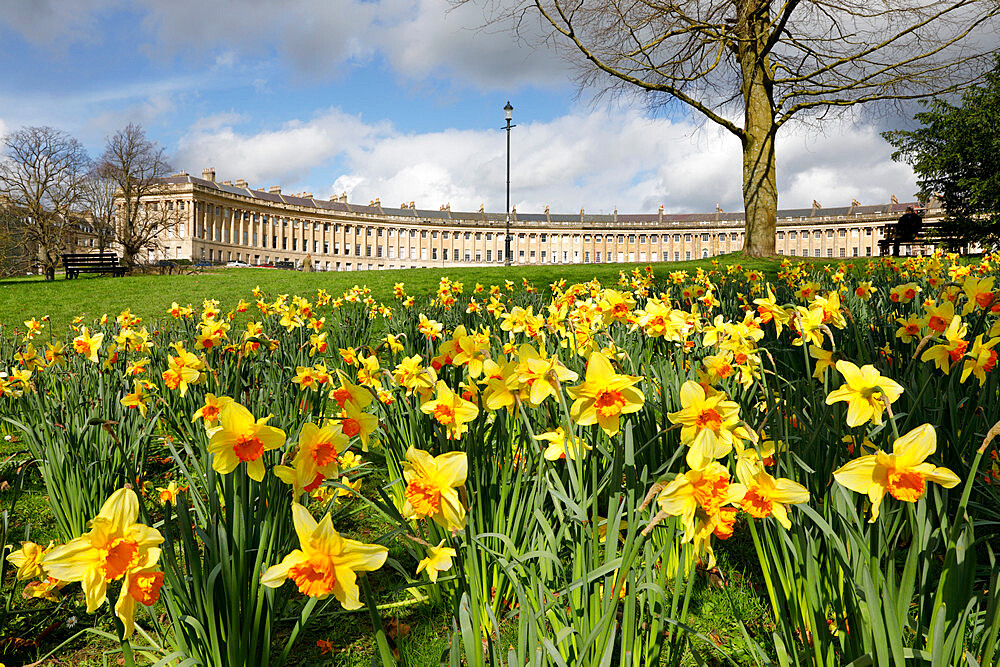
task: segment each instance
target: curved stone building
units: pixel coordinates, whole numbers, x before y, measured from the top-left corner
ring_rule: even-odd
[[[183,173],[164,179],[165,192],[146,205],[169,207],[175,222],[149,251],[149,260],[182,259],[220,263],[239,261],[254,265],[290,263],[298,267],[309,261],[319,271],[504,265],[505,213],[455,212],[445,205],[436,210],[417,209],[412,202],[392,209],[375,200],[368,205],[348,204],[346,196],[324,201],[309,193],[283,194],[278,186],[264,191],[249,188],[245,181],[216,182],[214,170],[208,169],[199,178]],[[582,210],[577,214],[511,214],[511,264],[519,265],[679,261],[703,258],[741,250],[743,237],[743,213],[664,214],[661,206],[659,213],[595,215]],[[789,256],[839,259],[879,255],[877,244],[886,225],[894,222],[910,204],[893,202],[889,204],[824,209],[817,203],[811,208],[778,211],[777,252]],[[939,207],[927,210],[928,220],[942,215]]]

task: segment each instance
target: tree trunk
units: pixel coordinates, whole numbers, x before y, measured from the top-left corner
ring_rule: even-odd
[[[54,256],[49,248],[43,247],[39,249],[39,258],[40,268],[44,276],[46,281],[53,281],[55,278],[55,274],[56,264],[59,258],[58,255]]]
[[[122,251],[121,264],[129,270],[135,269],[136,257],[139,251],[122,244]]]
[[[743,194],[745,209],[745,233],[744,254],[754,257],[774,256],[776,252],[777,197],[774,141],[776,132],[771,72],[767,56],[762,54],[768,18],[767,8],[760,8],[743,19],[749,24],[745,34],[758,36],[744,41],[739,56],[743,75],[742,90],[745,112],[745,133],[742,140],[743,162]]]

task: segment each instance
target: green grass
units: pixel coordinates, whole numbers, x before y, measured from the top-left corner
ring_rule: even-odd
[[[415,296],[427,295],[434,290],[442,276],[464,282],[470,290],[478,282],[486,286],[509,280],[518,282],[525,278],[540,288],[562,278],[573,284],[597,278],[606,285],[614,284],[621,270],[630,271],[650,264],[586,264],[513,267],[404,269],[376,271],[306,273],[264,269],[220,269],[192,275],[139,275],[116,278],[108,276],[85,276],[69,282],[61,277],[48,283],[40,278],[25,278],[0,281],[0,324],[20,329],[24,320],[49,315],[52,330],[64,329],[75,316],[82,315],[88,320],[107,314],[114,316],[126,308],[146,320],[163,317],[172,302],[200,305],[203,299],[218,299],[225,308],[231,308],[240,298],[251,300],[251,290],[258,285],[269,295],[284,293],[311,296],[321,287],[335,297],[354,285],[369,286],[376,300],[390,301],[395,283],[404,282],[408,293]],[[713,258],[722,266],[737,262],[747,269],[756,269],[772,275],[777,272],[778,261],[745,258],[740,253]],[[687,262],[651,264],[658,275],[677,270],[712,269],[711,259]]]

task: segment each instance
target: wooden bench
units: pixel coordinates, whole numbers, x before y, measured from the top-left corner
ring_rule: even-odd
[[[110,273],[114,276],[124,276],[128,271],[126,267],[119,265],[118,258],[114,253],[72,253],[62,255],[62,261],[67,279],[77,278],[82,273]]]
[[[953,229],[935,222],[936,223],[924,223],[920,231],[913,240],[899,240],[899,248],[915,246],[941,246],[948,250],[957,251],[963,254],[968,254],[968,242],[955,234]],[[884,226],[883,231],[884,237],[878,242],[880,256],[891,255],[895,239],[896,224]]]

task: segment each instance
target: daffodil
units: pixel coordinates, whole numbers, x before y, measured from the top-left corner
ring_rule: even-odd
[[[519,382],[528,387],[528,403],[534,407],[539,405],[548,397],[557,395],[560,383],[575,381],[579,378],[577,373],[566,368],[556,356],[545,356],[544,351],[536,350],[532,345],[525,343],[518,349],[518,376]]]
[[[430,547],[427,551],[427,557],[421,560],[418,564],[416,574],[426,571],[432,583],[436,583],[439,573],[449,570],[453,565],[453,560],[457,555],[456,550],[450,547],[444,547],[445,540],[442,540],[436,547]]]
[[[578,437],[571,439],[561,426],[554,431],[539,434],[535,436],[537,440],[545,441],[549,443],[543,453],[545,459],[551,461],[562,459],[576,460],[582,458],[592,447],[589,443]]]
[[[567,392],[574,401],[570,410],[572,419],[582,426],[591,425],[597,423],[610,437],[620,432],[620,415],[638,412],[644,404],[644,395],[634,386],[643,379],[637,376],[616,374],[607,356],[595,351],[588,361],[585,379],[582,384],[568,388]]]
[[[824,380],[828,369],[834,366],[835,362],[833,358],[833,352],[824,350],[823,348],[815,345],[810,345],[809,351],[810,357],[816,360],[813,375],[813,377],[821,381]]]
[[[162,505],[169,503],[172,505],[176,505],[178,495],[182,492],[188,490],[189,486],[179,486],[175,480],[171,480],[166,487],[157,487],[156,490],[159,495],[159,500]]]
[[[933,361],[939,370],[949,375],[952,366],[964,357],[968,344],[964,337],[967,331],[967,325],[963,323],[960,316],[954,316],[943,333],[946,342],[929,347],[921,356],[921,361]]]
[[[49,575],[61,581],[81,582],[87,602],[88,612],[93,613],[107,598],[107,585],[120,579],[122,583],[115,611],[125,626],[125,638],[132,633],[135,600],[150,605],[157,600],[163,574],[154,570],[160,555],[159,545],[164,541],[162,535],[155,529],[137,522],[139,507],[137,495],[131,489],[120,489],[112,494],[105,502],[96,518],[91,523],[91,530],[80,537],[53,549],[42,559],[42,566]]]
[[[93,363],[98,363],[98,354],[104,338],[104,333],[99,333],[90,337],[87,327],[84,325],[81,335],[77,336],[73,341],[74,351],[83,356]]]
[[[275,466],[274,471],[275,475],[284,482],[291,484],[296,498],[304,492],[310,492],[326,479],[334,477],[339,473],[339,456],[348,448],[349,438],[343,433],[341,424],[335,421],[331,421],[321,428],[311,422],[303,425],[298,438],[298,448],[290,466]]]
[[[450,452],[433,457],[428,452],[411,447],[406,451],[406,459],[403,463],[403,474],[406,485],[404,492],[406,499],[404,513],[419,518],[430,518],[443,527],[449,530],[459,530],[465,527],[466,509],[460,498],[458,489],[464,487],[466,481],[468,466],[467,455],[463,452]]]
[[[7,555],[7,560],[17,568],[16,577],[20,582],[31,579],[37,579],[47,576],[41,560],[53,548],[51,542],[48,547],[43,547],[33,542],[24,541],[21,548]]]
[[[982,333],[975,340],[963,367],[961,378],[961,382],[965,382],[972,373],[979,380],[981,386],[985,384],[987,372],[994,370],[997,364],[998,353],[995,347],[1000,341],[1000,337],[991,339],[984,344]]]
[[[708,568],[715,567],[715,557],[711,542],[713,534],[723,540],[731,536],[737,510],[733,505],[743,498],[745,486],[731,483],[729,472],[719,462],[713,461],[702,469],[689,471],[678,475],[664,486],[655,498],[660,510],[652,525],[662,516],[679,516],[685,531],[682,543],[692,543],[697,554],[708,554]]]
[[[331,395],[343,410],[352,407],[359,411],[369,406],[373,400],[373,394],[367,389],[359,386],[352,383],[342,371],[337,370],[337,375],[340,382],[340,387],[332,391]]]
[[[439,380],[436,387],[437,395],[435,399],[424,402],[420,407],[422,412],[432,415],[437,422],[446,428],[448,439],[459,439],[467,429],[467,423],[475,419],[479,412],[478,408],[470,402],[465,400],[458,394],[452,391],[443,380]]]
[[[847,426],[855,427],[871,421],[876,424],[882,424],[882,415],[886,407],[883,401],[883,396],[891,403],[895,402],[903,392],[903,387],[888,377],[882,376],[874,366],[866,365],[860,368],[848,361],[842,360],[836,362],[836,368],[844,378],[845,383],[826,397],[826,404],[831,405],[838,402],[848,402]]]
[[[318,524],[303,505],[293,502],[291,506],[293,522],[300,547],[284,557],[281,562],[267,569],[261,579],[261,585],[273,588],[279,587],[288,579],[292,579],[300,591],[307,596],[319,599],[334,595],[348,611],[361,608],[360,591],[357,585],[357,572],[378,570],[384,563],[389,549],[383,546],[367,544],[341,537],[333,527],[331,516],[327,513]]]
[[[219,416],[220,428],[211,437],[207,450],[214,455],[212,461],[213,469],[222,474],[227,474],[236,469],[240,462],[246,463],[246,470],[249,477],[258,482],[264,479],[265,470],[262,458],[265,451],[281,447],[285,442],[285,433],[280,429],[265,425],[270,416],[256,420],[244,406],[234,401],[221,409]]]
[[[901,325],[895,332],[895,337],[900,339],[904,343],[911,343],[916,339],[920,338],[922,330],[924,326],[924,321],[915,314],[911,314],[907,319],[900,318],[896,318],[896,322]]]
[[[148,407],[147,402],[149,395],[146,390],[146,384],[141,380],[134,380],[134,391],[127,394],[120,399],[121,405],[127,408],[138,409],[142,417],[147,416]]]
[[[747,513],[756,518],[774,517],[786,529],[791,529],[791,523],[788,517],[788,504],[798,504],[808,502],[810,493],[804,486],[785,478],[775,478],[765,471],[761,462],[756,460],[741,459],[737,466],[737,477],[745,488],[745,492],[739,504]]]
[[[926,462],[926,458],[936,451],[936,432],[931,424],[924,424],[912,430],[894,441],[892,452],[888,453],[878,450],[875,454],[863,456],[846,464],[833,473],[836,481],[851,490],[868,496],[872,504],[871,522],[875,522],[879,516],[881,503],[887,492],[899,501],[915,502],[925,495],[927,482],[934,482],[946,488],[954,487],[961,481],[955,473],[948,469]]]
[[[694,469],[700,469],[729,453],[733,447],[734,435],[739,424],[739,405],[732,401],[726,400],[727,396],[721,392],[706,393],[705,388],[693,381],[687,381],[681,386],[680,395],[682,409],[668,414],[668,419],[675,424],[681,424],[681,442],[689,446],[687,457],[688,465]]]
[[[223,396],[218,397],[211,393],[207,393],[204,397],[204,405],[194,413],[191,420],[193,422],[201,418],[207,431],[211,430],[217,423],[222,409],[233,402],[232,398]]]
[[[428,399],[433,392],[437,381],[437,375],[433,368],[423,366],[423,358],[419,355],[402,358],[395,368],[393,374],[393,381],[406,390],[407,396],[415,392],[420,396],[422,402]]]

